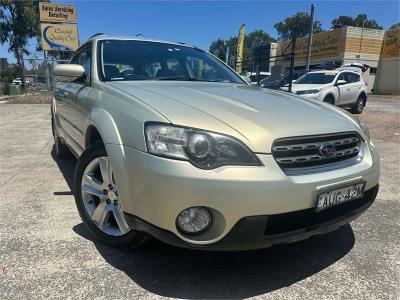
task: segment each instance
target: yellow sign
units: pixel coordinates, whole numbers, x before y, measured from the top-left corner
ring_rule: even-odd
[[[39,5],[40,17],[40,21],[43,22],[45,21],[50,22],[77,23],[76,8],[74,5],[54,4],[44,2],[40,2]]]
[[[244,47],[245,26],[244,23],[240,28],[238,38],[237,50],[236,65],[236,71],[240,74],[242,71],[243,51]]]
[[[342,29],[340,28],[328,32],[324,32],[316,34],[313,34],[312,43],[311,58],[321,58],[339,56],[342,50],[343,46]],[[297,38],[296,42],[295,59],[297,60],[306,59],[307,53],[308,41],[308,37]],[[278,44],[277,52],[277,56],[282,55],[285,50],[285,54],[290,54],[291,48],[292,47],[288,46],[290,42],[286,41]]]
[[[63,24],[53,24],[41,23],[42,43],[43,50],[73,51],[75,51],[79,46],[78,34],[77,25],[75,24],[61,25]]]
[[[396,58],[400,57],[400,28],[397,28],[392,30],[386,31],[384,37],[382,47],[382,58]]]

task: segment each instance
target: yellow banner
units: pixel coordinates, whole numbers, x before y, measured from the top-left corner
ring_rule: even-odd
[[[75,51],[79,46],[78,34],[77,25],[75,24],[61,25],[63,24],[51,24],[41,23],[42,41],[42,46],[44,50],[72,51]]]
[[[312,41],[311,58],[321,58],[338,56],[343,49],[342,29],[340,28],[328,32],[324,32],[316,34],[313,34]],[[296,41],[295,59],[297,60],[306,59],[307,54],[308,40],[308,36],[306,37],[298,38]],[[286,41],[278,44],[277,51],[277,56],[282,55],[284,50],[286,54],[290,54],[291,48],[292,47],[288,46],[290,42]]]
[[[386,31],[384,37],[382,47],[382,58],[396,58],[400,57],[400,28],[397,28],[392,30]]]
[[[238,38],[237,50],[236,65],[236,70],[240,75],[242,72],[242,68],[243,54],[244,44],[245,30],[245,26],[243,23],[240,28]]]
[[[40,20],[42,22],[54,22],[73,23],[77,23],[76,8],[74,5],[54,4],[43,2],[39,2]]]

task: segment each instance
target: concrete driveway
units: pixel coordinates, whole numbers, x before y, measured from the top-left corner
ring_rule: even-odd
[[[92,240],[79,218],[71,191],[71,183],[75,161],[58,161],[52,155],[52,140],[48,105],[14,105],[0,104],[0,299],[35,298],[93,298],[126,299],[168,297],[181,298],[240,298],[256,296],[267,299],[303,298],[308,299],[400,299],[400,201],[399,197],[400,167],[400,146],[397,140],[381,140],[378,133],[372,137],[381,152],[382,164],[381,190],[375,203],[366,213],[353,223],[329,234],[286,246],[280,246],[265,250],[236,253],[201,252],[176,248],[153,241],[137,250],[121,251],[106,247]],[[382,110],[400,123],[399,112],[400,102],[389,101],[389,108],[385,101],[380,102],[371,98],[367,111]]]

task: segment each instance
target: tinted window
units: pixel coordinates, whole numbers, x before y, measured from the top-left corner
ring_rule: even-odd
[[[223,82],[244,84],[243,80],[217,59],[208,53],[198,49],[184,46],[156,42],[111,40],[101,42],[100,48],[101,52],[100,62],[101,64],[101,74],[104,80],[109,81],[155,80],[171,80],[194,81]]]
[[[352,83],[360,81],[360,75],[353,73],[347,72],[343,72],[338,76],[338,80],[345,80],[347,84],[348,83]]]
[[[333,81],[336,75],[336,73],[331,72],[328,72],[324,73],[309,73],[305,74],[298,79],[295,83],[298,84],[325,84],[329,83]]]

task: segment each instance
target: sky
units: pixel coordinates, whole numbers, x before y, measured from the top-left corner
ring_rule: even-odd
[[[73,4],[77,6],[78,29],[80,41],[83,42],[92,35],[99,32],[112,35],[131,35],[142,34],[144,37],[183,42],[194,45],[207,50],[214,39],[221,38],[226,39],[237,34],[241,24],[246,24],[246,32],[250,32],[256,29],[262,29],[274,37],[278,37],[273,25],[294,14],[298,11],[309,11],[311,3],[315,3],[315,19],[321,21],[323,29],[330,29],[331,20],[341,15],[355,16],[361,13],[366,13],[370,19],[375,19],[385,30],[395,23],[400,22],[400,1],[371,1],[367,0],[325,1],[321,0],[307,1],[166,1],[52,1],[56,3]],[[0,46],[0,57],[7,57],[9,62],[16,62],[12,54],[8,52],[7,44]],[[30,45],[30,49],[34,49],[35,40]]]

